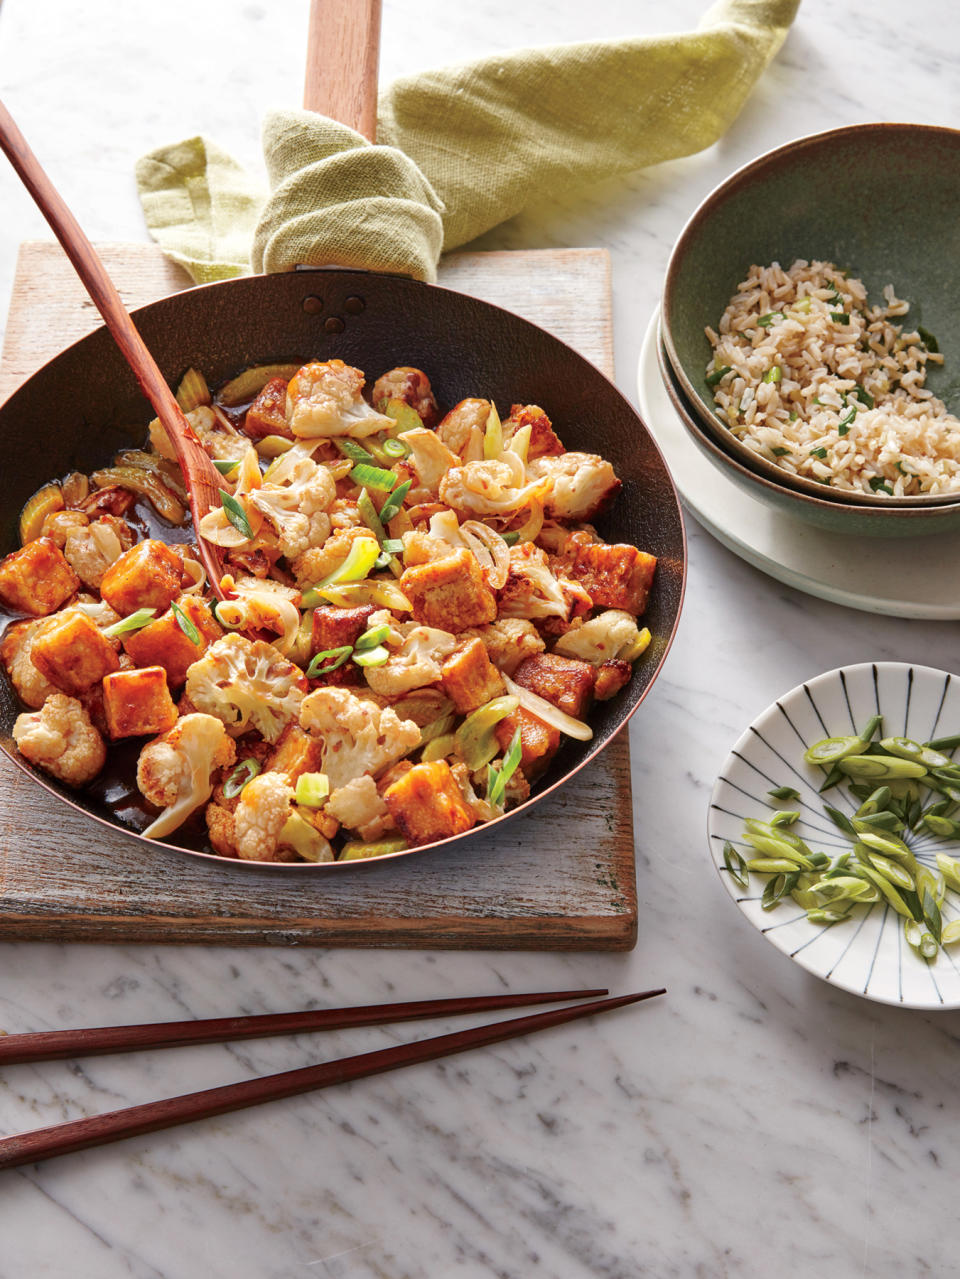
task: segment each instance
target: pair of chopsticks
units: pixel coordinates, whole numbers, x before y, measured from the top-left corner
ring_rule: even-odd
[[[581,999],[589,1002],[512,1019],[277,1074],[135,1106],[0,1139],[0,1169],[11,1168],[314,1090],[499,1042],[664,994],[663,988],[604,999],[605,989],[442,999],[291,1013],[9,1035],[0,1037],[0,1066],[60,1059],[264,1037],[301,1032],[349,1028]]]

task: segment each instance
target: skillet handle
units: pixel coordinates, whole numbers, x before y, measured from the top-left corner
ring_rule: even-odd
[[[378,73],[382,0],[311,0],[303,107],[327,116],[357,131],[371,141],[375,141]]]

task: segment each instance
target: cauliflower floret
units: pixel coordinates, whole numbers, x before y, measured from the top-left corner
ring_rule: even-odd
[[[545,642],[531,622],[517,618],[502,617],[491,624],[465,630],[459,636],[461,642],[471,636],[478,636],[484,644],[491,662],[511,677],[521,662],[545,649]]]
[[[244,788],[234,815],[234,830],[237,853],[241,859],[255,861],[273,861],[280,841],[280,835],[290,816],[294,792],[284,775],[278,772],[265,772],[253,778]]]
[[[276,482],[265,482],[261,488],[252,490],[247,498],[266,518],[278,534],[280,555],[292,560],[311,547],[320,547],[330,534],[331,524],[327,511],[336,498],[336,483],[329,469],[307,457],[299,457],[290,469],[276,472]]]
[[[289,382],[287,390],[286,416],[294,435],[301,438],[362,437],[393,427],[393,420],[377,412],[363,400],[361,393],[365,380],[363,373],[338,359],[327,362],[313,362],[302,367]]]
[[[250,446],[249,438],[236,430],[223,413],[218,413],[208,405],[201,405],[185,415],[204,448],[214,460],[240,462]],[[176,454],[159,419],[153,419],[149,428],[151,445],[162,456],[172,461],[176,461]]]
[[[401,720],[394,711],[361,699],[343,687],[330,686],[318,689],[303,699],[300,714],[300,726],[323,742],[323,766],[332,792],[365,773],[374,776],[388,765],[401,758],[420,743],[420,729],[413,721]]]
[[[217,611],[219,620],[228,626],[246,630],[253,629],[272,631],[278,636],[273,645],[284,655],[289,654],[297,639],[301,622],[301,615],[298,608],[301,597],[301,591],[273,579],[242,575],[236,579],[229,575],[222,578],[222,586],[235,597],[220,604]]]
[[[607,508],[622,486],[609,462],[597,455],[578,452],[569,452],[558,456],[540,456],[529,463],[528,472],[530,476],[548,483],[544,503],[547,515],[568,520],[589,520]]]
[[[546,490],[546,481],[538,477],[531,483],[525,483],[523,464],[518,456],[506,450],[500,460],[476,461],[448,470],[439,483],[439,499],[461,515],[514,515],[530,503],[542,497]]]
[[[461,459],[448,449],[436,433],[430,430],[417,428],[403,433],[403,442],[409,446],[411,452],[404,462],[404,466],[417,480],[416,490],[421,496],[420,500],[426,500],[427,495],[435,496],[442,479],[450,469],[459,465]]]
[[[132,537],[128,525],[118,517],[108,515],[86,526],[70,529],[65,539],[64,556],[85,585],[92,589],[98,589],[106,571],[132,544]]]
[[[92,723],[89,715],[78,700],[60,693],[52,693],[39,711],[18,715],[13,727],[13,738],[22,755],[31,762],[65,783],[75,786],[81,786],[92,780],[105,765],[106,751],[103,739]]]
[[[383,410],[389,400],[394,399],[412,407],[427,427],[433,426],[439,414],[437,402],[428,377],[422,370],[412,367],[404,366],[395,368],[381,375],[375,383],[372,394],[372,401],[377,410]]]
[[[447,631],[413,623],[401,623],[395,627],[402,637],[402,644],[383,665],[363,668],[367,681],[374,692],[384,696],[396,695],[440,681],[442,661],[457,648],[458,639]]]
[[[554,646],[553,652],[567,657],[578,658],[596,665],[616,658],[619,652],[639,639],[639,633],[634,616],[622,610],[610,609],[582,623],[579,628],[569,631],[558,639]]]
[[[32,662],[33,643],[47,619],[41,618],[32,621],[16,623],[7,630],[0,644],[0,654],[11,681],[18,695],[27,706],[35,709],[40,708],[48,697],[58,691]]]
[[[331,794],[325,806],[325,811],[333,816],[346,828],[357,831],[363,840],[374,840],[394,825],[386,804],[380,794],[376,783],[370,775],[364,775],[354,779]]]
[[[192,713],[184,716],[168,731],[143,747],[138,761],[137,784],[145,798],[165,810],[141,833],[148,838],[162,838],[172,833],[198,808],[209,800],[212,792],[212,773],[235,762],[236,748],[219,719],[204,713]]]
[[[262,641],[251,641],[240,635],[230,634],[215,642],[201,659],[188,668],[184,695],[196,710],[216,716],[234,736],[253,728],[271,743],[276,743],[286,724],[297,717],[308,683],[301,670],[283,657],[273,645]]]
[[[554,616],[569,619],[573,597],[565,592],[561,583],[551,572],[545,551],[528,542],[510,548],[510,562],[507,580],[500,594],[499,612],[501,617],[540,619]]]
[[[324,579],[343,563],[349,553],[353,541],[359,538],[369,539],[373,537],[371,530],[365,524],[357,527],[345,528],[331,537],[322,545],[305,551],[290,565],[299,586],[305,589]]]
[[[465,462],[482,460],[484,432],[491,408],[490,400],[470,398],[460,402],[444,416],[437,428],[437,433],[442,442]]]

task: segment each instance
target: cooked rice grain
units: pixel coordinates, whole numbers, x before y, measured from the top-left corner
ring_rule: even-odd
[[[752,266],[715,330],[705,330],[714,352],[706,375],[730,367],[713,388],[718,416],[747,447],[788,471],[843,490],[901,496],[960,492],[960,422],[925,386],[927,363],[942,363],[942,356],[929,350],[918,333],[893,322],[909,310],[909,303],[896,297],[891,284],[883,290],[884,306],[869,307],[864,285],[828,262],[797,260],[787,272],[776,262],[766,267]]]

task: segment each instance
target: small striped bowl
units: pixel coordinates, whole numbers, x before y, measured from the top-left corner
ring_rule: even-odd
[[[824,737],[858,733],[873,714],[883,714],[883,736],[900,735],[923,741],[960,732],[960,678],[936,669],[893,662],[854,665],[830,671],[789,691],[753,722],[733,748],[713,789],[708,822],[709,850],[722,881],[743,914],[782,952],[813,974],[845,990],[879,1002],[926,1010],[960,1008],[960,946],[940,950],[936,959],[927,963],[905,941],[901,917],[885,902],[855,907],[846,921],[829,926],[809,923],[803,910],[788,898],[769,911],[762,910],[760,897],[768,876],[751,874],[749,890],[741,889],[724,867],[723,846],[728,839],[746,859],[756,854],[742,839],[745,818],[763,818],[777,808],[799,809],[801,816],[791,829],[814,849],[835,856],[852,845],[823,812],[823,800],[851,816],[858,802],[840,785],[821,797],[818,792],[825,773],[802,760],[805,748]],[[960,858],[960,844],[921,833],[904,835],[918,861],[934,870],[937,851]],[[944,924],[960,916],[960,895],[948,887],[942,911]],[[800,792],[800,800],[777,801],[766,792],[786,784]]]

